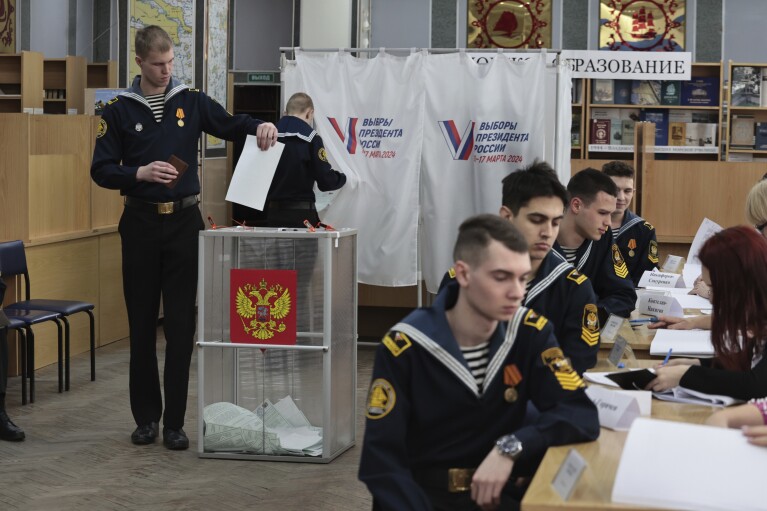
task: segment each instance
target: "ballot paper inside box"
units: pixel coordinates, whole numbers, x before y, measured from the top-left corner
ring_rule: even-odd
[[[308,232],[304,229],[292,230],[227,228],[206,231],[200,234],[198,302],[198,453],[200,457],[261,460],[301,461],[327,463],[355,444],[357,271],[356,266],[356,230]],[[286,298],[278,308],[269,296],[284,297],[284,291],[273,286],[268,275],[246,294],[252,299],[253,317],[235,314],[237,291],[232,286],[246,287],[239,278],[250,271],[263,276],[262,270],[295,271],[295,287],[291,287],[289,312],[294,314],[295,338],[272,345],[269,328],[277,332],[286,314]],[[252,339],[242,337],[243,324]],[[278,293],[266,293],[274,287]]]

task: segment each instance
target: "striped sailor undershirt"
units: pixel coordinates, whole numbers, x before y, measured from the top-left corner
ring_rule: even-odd
[[[155,121],[159,123],[162,119],[163,110],[164,106],[165,93],[158,94],[145,96],[145,99],[149,105],[152,111]]]
[[[462,353],[468,364],[471,373],[475,380],[480,391],[482,390],[489,361],[489,342],[486,342],[480,345],[469,347],[460,347]]]
[[[527,296],[530,291],[531,287],[532,289],[532,284],[534,279],[531,279],[526,282],[525,296]]]
[[[578,249],[578,247],[575,248],[561,247],[564,256],[568,263],[575,265],[576,253]]]

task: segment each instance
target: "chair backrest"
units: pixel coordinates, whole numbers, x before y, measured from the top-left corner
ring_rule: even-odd
[[[0,243],[0,270],[3,278],[20,275],[24,275],[25,285],[25,299],[30,299],[30,285],[27,264],[23,242],[19,240],[4,242]]]

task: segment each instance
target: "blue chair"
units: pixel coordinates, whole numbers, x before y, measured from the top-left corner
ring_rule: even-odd
[[[59,319],[64,323],[64,358],[65,368],[64,372],[65,390],[70,390],[70,326],[67,317],[75,313],[84,312],[89,315],[90,337],[90,353],[91,381],[95,381],[95,322],[93,314],[94,305],[88,302],[69,300],[39,299],[31,299],[31,287],[24,247],[21,240],[0,243],[0,268],[5,276],[23,276],[25,285],[25,300],[6,305],[6,314],[14,310],[20,310],[49,311],[57,314]]]

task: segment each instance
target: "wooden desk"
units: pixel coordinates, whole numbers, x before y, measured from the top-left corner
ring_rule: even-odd
[[[645,508],[611,502],[611,493],[627,433],[614,431],[602,428],[599,439],[593,442],[549,448],[522,502],[522,511],[559,511],[566,509],[596,510],[600,509],[634,511]],[[563,501],[551,484],[556,473],[571,448],[575,448],[584,458],[588,464],[568,501]],[[700,424],[719,408],[708,406],[684,404],[652,400],[652,418]],[[600,361],[593,370],[597,371],[609,370],[605,361]],[[646,367],[654,365],[657,361],[642,360],[639,365]]]

